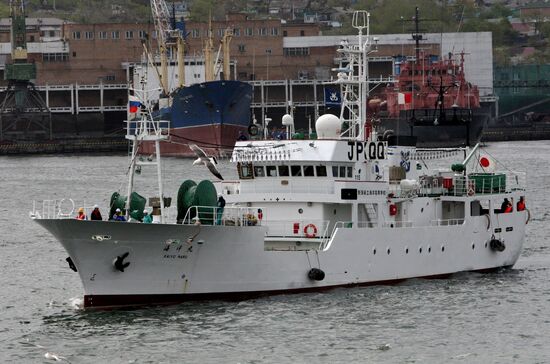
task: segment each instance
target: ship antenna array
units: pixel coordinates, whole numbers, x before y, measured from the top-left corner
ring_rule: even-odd
[[[342,104],[340,118],[343,123],[342,131],[340,137],[345,139],[356,140],[363,140],[366,138],[365,127],[367,112],[367,101],[369,93],[368,78],[368,55],[374,51],[372,47],[371,39],[369,31],[370,23],[370,14],[366,11],[362,10],[354,12],[352,20],[352,26],[358,30],[357,44],[353,45],[346,41],[342,42],[341,47],[337,51],[343,54],[342,61],[339,69],[338,78],[336,82],[340,84],[342,99]]]

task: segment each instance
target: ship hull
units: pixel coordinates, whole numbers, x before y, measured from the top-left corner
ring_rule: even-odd
[[[337,228],[326,248],[321,251],[266,250],[264,240],[267,229],[261,226],[211,226],[144,224],[44,219],[35,220],[59,240],[68,253],[78,270],[85,292],[84,307],[111,307],[150,304],[170,304],[200,299],[243,299],[265,295],[319,291],[338,287],[393,283],[415,277],[440,277],[463,271],[484,271],[513,266],[520,254],[524,239],[526,211],[492,216],[490,229],[486,216],[468,217],[463,225],[402,228]],[[507,246],[503,252],[493,251],[488,244],[495,228],[503,232],[498,234]],[[128,253],[124,261],[130,263],[122,273],[114,268],[114,259]],[[322,281],[310,280],[308,274],[311,268],[320,268],[326,274]],[[108,237],[99,241],[96,236]]]
[[[239,81],[227,81],[223,80],[196,84],[175,90],[172,96],[172,103],[171,107],[161,109],[157,117],[164,120],[170,120],[170,141],[161,142],[161,154],[173,156],[194,156],[187,144],[196,144],[206,149],[212,154],[223,154],[231,150],[240,133],[246,134],[251,118],[250,104],[252,97],[252,85]],[[141,153],[150,154],[154,152],[154,143],[144,143]]]
[[[415,136],[417,140],[417,147],[424,148],[458,147],[468,145],[473,146],[481,140],[482,134],[490,120],[490,113],[486,112],[482,109],[476,109],[469,118],[464,111],[464,116],[454,120],[451,116],[447,122],[436,121],[436,118],[432,115],[427,115],[424,110],[416,110],[414,120],[412,111],[402,112],[399,118],[385,118],[381,119],[379,130],[382,134],[387,131],[391,131],[394,135]],[[447,110],[446,115],[454,115],[452,110]],[[432,114],[434,110],[429,110]]]

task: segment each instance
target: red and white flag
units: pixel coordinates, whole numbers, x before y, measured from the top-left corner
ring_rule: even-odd
[[[485,155],[481,155],[479,159],[479,164],[483,171],[489,173],[493,173],[495,170],[496,166],[496,162],[490,157]]]
[[[412,101],[412,94],[411,92],[407,92],[405,93],[398,93],[398,104],[402,105],[406,104],[410,104]]]

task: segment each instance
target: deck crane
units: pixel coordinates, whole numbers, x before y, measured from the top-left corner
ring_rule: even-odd
[[[183,87],[185,83],[184,60],[184,45],[185,47],[184,35],[181,30],[173,28],[170,21],[170,15],[167,4],[164,0],[151,0],[151,8],[157,34],[157,40],[159,48],[161,66],[160,73],[160,83],[164,97],[168,96],[170,92],[168,80],[168,54],[176,49],[178,69],[178,87]]]
[[[21,134],[25,137],[34,137],[40,134],[48,134],[49,138],[52,138],[51,114],[49,108],[36,88],[32,80],[36,79],[37,72],[35,63],[29,59],[27,50],[26,23],[24,0],[10,0],[11,28],[11,61],[5,65],[4,78],[8,83],[6,90],[0,95],[0,140],[4,140],[7,133],[17,135]]]

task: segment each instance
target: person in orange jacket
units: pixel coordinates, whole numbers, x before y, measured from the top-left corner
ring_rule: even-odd
[[[77,220],[87,220],[87,217],[84,211],[84,209],[85,208],[81,207],[78,209],[78,213],[76,217]]]
[[[517,203],[517,211],[521,211],[525,210],[526,207],[524,198],[525,197],[521,196],[519,201]]]

